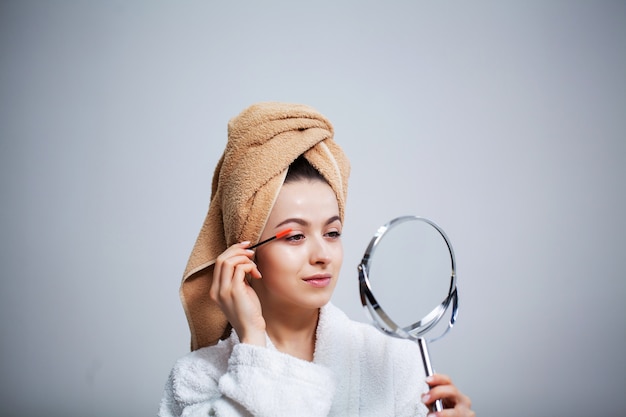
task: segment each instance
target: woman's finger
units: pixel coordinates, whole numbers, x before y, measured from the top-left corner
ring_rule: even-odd
[[[216,258],[211,286],[209,290],[210,296],[214,301],[217,301],[218,295],[230,291],[234,279],[244,279],[246,276],[235,276],[235,270],[238,265],[249,265],[247,270],[253,277],[260,278],[260,273],[257,267],[251,259],[253,255],[252,251],[245,249],[249,244],[249,242],[243,242],[231,246]]]
[[[458,388],[453,383],[449,376],[440,374],[436,374],[427,378],[427,382],[431,388],[428,393],[424,395],[423,400],[428,407],[438,400],[442,400],[444,405],[444,411],[433,414],[439,417],[466,416],[474,416],[475,414],[471,409],[471,401],[469,397],[460,392]]]
[[[474,411],[470,409],[463,406],[457,406],[459,407],[445,409],[441,411],[437,412],[432,412],[428,414],[428,417],[475,417],[476,415]]]
[[[429,386],[441,385],[446,384],[451,384],[453,383],[451,379],[448,375],[436,373],[426,378],[426,382],[427,382]]]

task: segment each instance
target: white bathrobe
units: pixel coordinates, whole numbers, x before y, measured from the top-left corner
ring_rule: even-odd
[[[273,346],[261,347],[240,343],[234,331],[228,339],[215,345],[191,352],[177,361],[169,376],[159,411],[159,417],[198,416],[238,417],[243,416],[274,417],[370,416],[374,417],[425,416],[428,410],[420,401],[421,395],[428,389],[417,343],[386,336],[370,325],[353,321],[331,303],[321,309],[313,363],[280,352]]]

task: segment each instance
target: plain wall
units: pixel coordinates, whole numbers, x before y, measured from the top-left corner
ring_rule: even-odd
[[[624,416],[626,281],[621,271],[626,233],[626,3],[618,1],[442,2],[277,2],[4,1],[0,3],[0,219],[2,288],[0,292],[0,415],[95,416],[150,416],[156,413],[166,378],[174,361],[188,351],[189,332],[177,294],[182,272],[207,210],[213,169],[225,144],[227,121],[253,102],[272,100],[309,103],[334,122],[337,140],[353,161],[345,235],[346,260],[334,301],[356,320],[366,321],[358,298],[356,266],[376,228],[397,215],[412,214],[430,217],[446,230],[456,250],[461,306],[457,327],[445,338],[430,347],[435,368],[450,375],[473,400],[478,416]]]

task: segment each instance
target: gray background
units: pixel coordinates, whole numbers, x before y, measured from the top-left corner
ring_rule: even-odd
[[[208,206],[211,174],[226,140],[226,121],[253,102],[271,100],[310,103],[334,121],[337,139],[351,158],[353,169],[344,236],[346,259],[335,302],[356,320],[366,320],[358,300],[356,266],[376,227],[397,215],[416,214],[433,218],[447,231],[456,249],[462,305],[457,329],[431,348],[437,370],[451,374],[482,416],[624,416],[626,282],[620,267],[625,252],[626,70],[626,3],[617,1],[445,2],[249,2],[1,1],[0,6],[0,188],[1,195],[0,415],[95,416],[154,416],[172,362],[188,351],[188,329],[177,293],[181,274]]]

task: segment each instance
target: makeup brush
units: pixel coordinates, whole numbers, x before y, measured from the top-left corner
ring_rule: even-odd
[[[252,246],[247,248],[248,249],[254,249],[275,239],[279,239],[285,236],[293,230],[290,228],[286,228],[288,229],[283,230],[275,235]]]

